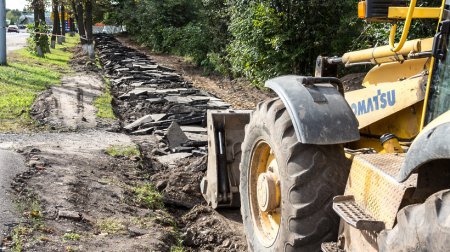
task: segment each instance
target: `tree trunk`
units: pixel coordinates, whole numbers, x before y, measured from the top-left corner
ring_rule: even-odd
[[[52,3],[53,21],[53,26],[51,40],[51,48],[55,49],[56,45],[57,35],[58,35],[59,17],[58,4],[57,0],[53,0]]]
[[[61,6],[61,33],[62,37],[61,38],[62,42],[65,42],[66,26],[66,19],[65,17],[66,15],[64,3],[62,3]]]
[[[42,24],[45,28],[46,29],[40,32],[45,33],[45,34],[41,35],[41,45],[44,52],[45,53],[50,53],[50,46],[48,42],[48,37],[47,33],[48,33],[46,20],[45,13],[45,2],[44,0],[40,0],[41,2],[39,14],[40,20],[40,24]]]
[[[76,8],[77,12],[76,16],[77,20],[78,32],[80,35],[80,41],[83,47],[83,51],[84,49],[86,53],[87,51],[86,45],[87,43],[85,35],[86,36],[84,25],[84,20],[83,16],[84,12],[83,6],[81,2],[78,2]]]
[[[93,41],[93,21],[92,4],[92,0],[86,0],[85,21],[86,38],[87,42],[87,50],[89,57],[91,61],[95,60],[94,46]]]
[[[70,14],[69,22],[70,28],[70,35],[72,38],[75,34],[75,24],[74,19],[71,15],[73,14]]]
[[[43,5],[44,4],[42,0],[33,0],[32,2],[32,6],[34,10],[34,16],[35,36],[35,41],[36,45],[35,52],[39,57],[43,57],[46,49],[41,46],[41,41],[45,38],[40,33],[44,32],[46,31],[41,31],[40,27],[41,21],[41,16]]]
[[[75,26],[75,20],[76,20],[78,24],[78,21],[77,6],[75,0],[71,0],[70,2],[72,9],[72,14],[70,19],[71,23],[71,36],[75,36],[74,35],[76,31]]]

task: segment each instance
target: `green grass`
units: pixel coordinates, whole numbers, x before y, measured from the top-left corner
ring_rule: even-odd
[[[162,194],[156,190],[153,185],[149,183],[146,183],[141,186],[132,188],[134,195],[134,201],[137,205],[151,209],[155,209],[162,208],[164,207]]]
[[[94,105],[97,109],[97,114],[96,112],[97,117],[101,118],[114,119],[116,118],[112,108],[111,101],[112,103],[112,96],[110,92],[110,82],[107,78],[103,78],[103,80],[105,84],[105,92],[94,100]]]
[[[122,156],[129,157],[136,156],[140,156],[141,154],[139,150],[136,145],[127,145],[129,146],[121,145],[114,145],[109,147],[105,150],[108,155],[115,157]]]
[[[121,224],[123,223],[113,218],[107,218],[109,219],[105,219],[99,220],[97,221],[96,226],[100,231],[104,233],[113,234],[125,231],[125,225]]]
[[[171,247],[170,252],[184,252],[186,251],[183,246],[182,244],[182,240],[179,240],[177,245]]]
[[[79,37],[69,37],[64,45],[58,45],[56,49],[53,49],[51,54],[46,54],[44,58],[40,58],[30,53],[27,49],[23,49],[12,52],[8,55],[8,66],[0,66],[0,131],[20,131],[35,125],[29,114],[30,108],[38,94],[51,86],[60,84],[61,76],[70,72],[70,68],[68,63],[73,54],[69,49],[77,44]]]
[[[81,239],[81,235],[80,235],[76,233],[66,233],[63,235],[63,239],[66,240],[75,241],[79,241]]]
[[[18,225],[20,226],[15,227],[12,232],[11,237],[13,243],[11,249],[11,251],[18,252],[22,251],[27,236],[32,232],[28,227],[22,225]]]

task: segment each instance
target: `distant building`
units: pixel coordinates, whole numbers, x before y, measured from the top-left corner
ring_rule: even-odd
[[[34,24],[34,14],[32,13],[28,13],[24,12],[19,18],[19,24],[23,25]],[[53,21],[51,19],[51,14],[50,12],[46,12],[45,15],[45,20],[47,25],[53,25]]]

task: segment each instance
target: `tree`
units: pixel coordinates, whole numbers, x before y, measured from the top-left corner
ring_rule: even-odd
[[[80,42],[82,46],[84,51],[88,51],[87,50],[86,46],[87,42],[85,35],[84,15],[84,11],[83,2],[82,4],[81,0],[71,0],[72,7],[74,10],[74,12],[75,18],[77,22],[78,32],[80,36]]]
[[[30,46],[35,54],[36,53],[39,57],[43,57],[45,53],[49,53],[50,49],[48,40],[48,36],[46,34],[47,30],[47,26],[45,20],[45,14],[46,0],[30,0],[30,6],[34,11],[34,29],[30,37],[34,44]]]
[[[11,22],[11,24],[18,24],[20,16],[21,16],[21,12],[18,10],[5,10],[7,11],[6,14],[6,19],[9,19]]]
[[[92,0],[85,0],[85,14],[84,19],[85,17],[84,25],[85,23],[86,41],[86,47],[89,58],[91,61],[95,60],[95,54],[93,40],[93,5]]]
[[[58,0],[53,0],[52,2],[53,22],[53,27],[51,39],[51,48],[55,49],[56,42],[58,39],[58,45],[61,40],[61,39],[57,37],[61,35],[60,28],[60,21],[59,8],[59,4]]]
[[[61,36],[62,34],[61,41],[64,42],[65,42],[66,26],[66,18],[65,1],[63,0],[61,2]]]

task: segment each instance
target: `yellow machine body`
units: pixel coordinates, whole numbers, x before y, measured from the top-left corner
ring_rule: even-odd
[[[352,150],[363,150],[358,152],[347,153],[347,157],[351,159],[352,163],[344,195],[335,198],[333,208],[338,209],[342,200],[351,199],[356,212],[360,211],[375,224],[383,224],[383,229],[392,229],[396,223],[396,215],[404,206],[415,203],[423,203],[425,197],[412,196],[418,186],[418,173],[413,173],[403,184],[396,179],[406,159],[403,149],[407,149],[422,133],[434,128],[439,125],[450,122],[450,110],[431,122],[423,129],[426,106],[429,97],[434,58],[430,56],[412,60],[411,54],[426,52],[431,52],[433,45],[433,38],[404,41],[400,49],[392,45],[346,53],[342,58],[343,63],[347,65],[362,62],[371,62],[377,65],[370,70],[365,77],[362,84],[364,88],[346,93],[345,97],[358,119],[361,136],[361,140],[345,145]],[[378,251],[377,236],[381,230],[374,229],[370,230],[358,228],[341,214],[341,222],[338,240],[338,250],[332,251]],[[408,18],[409,7],[389,7],[388,19],[398,19],[427,18],[440,19],[444,6],[444,0],[441,8],[416,8]],[[397,138],[380,143],[379,138],[386,133],[393,133]],[[390,100],[380,103],[381,99],[386,97]],[[369,148],[371,154],[365,154]]]

